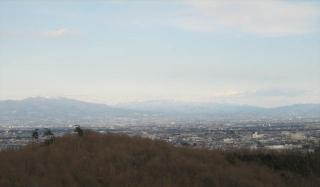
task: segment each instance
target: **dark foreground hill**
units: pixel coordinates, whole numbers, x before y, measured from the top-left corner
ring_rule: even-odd
[[[194,186],[250,186],[254,187],[265,186],[320,186],[320,158],[318,153],[306,154],[289,152],[285,153],[256,152],[236,151],[232,152],[212,151],[202,149],[178,148],[162,142],[140,138],[109,134],[105,135],[89,133],[82,137],[68,135],[56,139],[56,143],[49,145],[30,145],[20,150],[14,151],[0,151],[0,186],[54,187],[63,186],[69,187],[76,186],[92,187],[99,186],[107,186],[172,187],[179,186],[183,187]]]

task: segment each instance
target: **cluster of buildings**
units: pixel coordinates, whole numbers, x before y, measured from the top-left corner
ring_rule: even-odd
[[[110,129],[107,132],[122,133],[132,135],[136,135],[149,138],[162,140],[177,146],[186,146],[198,148],[219,149],[225,150],[232,149],[295,149],[308,152],[312,152],[320,147],[320,123],[316,122],[300,123],[296,124],[280,122],[274,122],[272,123],[247,123],[225,124],[216,124],[213,126],[200,124],[184,126],[179,125],[161,126],[145,126],[125,127]],[[101,128],[100,132],[104,132]]]
[[[320,142],[320,122],[316,121],[300,122],[267,122],[258,121],[253,122],[221,123],[182,123],[170,122],[166,124],[134,125],[109,125],[105,127],[97,126],[86,127],[101,133],[117,133],[126,134],[132,136],[138,136],[165,141],[176,146],[185,146],[198,148],[219,149],[225,150],[232,149],[283,149],[297,149],[302,151],[311,152],[319,148]],[[16,149],[33,141],[31,137],[33,129],[28,126],[23,128],[5,128],[0,131],[0,149]],[[69,127],[52,128],[52,132],[57,136],[72,132],[72,125]]]

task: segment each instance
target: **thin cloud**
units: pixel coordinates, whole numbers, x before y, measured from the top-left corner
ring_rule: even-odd
[[[296,90],[278,89],[267,89],[263,90],[257,90],[253,92],[249,93],[249,95],[261,97],[295,97],[304,96],[309,93],[308,92],[304,90]]]
[[[281,1],[187,1],[186,4],[189,9],[190,10],[181,12],[179,17],[175,21],[176,26],[186,29],[203,32],[212,32],[218,30],[231,30],[267,36],[277,36],[303,34],[318,31],[320,30],[320,26],[319,22],[320,18],[320,6],[318,5],[299,2]]]
[[[11,31],[5,32],[0,32],[0,37],[36,37],[44,37],[55,38],[67,36],[71,35],[75,35],[76,33],[65,28],[57,28],[59,29],[45,31],[33,32],[27,32],[29,31],[21,32],[9,32]]]
[[[41,33],[39,34],[47,37],[60,37],[70,34],[70,32],[65,28],[61,28],[51,31],[49,31]]]
[[[229,90],[222,92],[216,96],[220,97],[233,98],[243,98],[248,97],[246,98],[255,97],[260,97],[258,98],[265,97],[301,97],[305,96],[314,95],[312,92],[304,90],[282,89],[259,89],[257,90],[240,91],[234,90]]]

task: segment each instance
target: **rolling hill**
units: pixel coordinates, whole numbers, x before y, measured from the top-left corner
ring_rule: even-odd
[[[166,143],[137,137],[130,137],[122,135],[106,134],[98,134],[91,132],[86,132],[84,136],[68,135],[56,139],[55,143],[48,145],[32,144],[19,150],[11,151],[0,151],[0,186],[16,187],[25,186],[67,187],[78,186],[86,186],[97,187],[101,186],[134,187],[181,187],[257,187],[303,187],[320,186],[320,160],[319,152],[308,154],[293,152],[264,152],[235,150],[231,152],[213,151],[202,149],[193,149],[185,147],[175,147]]]

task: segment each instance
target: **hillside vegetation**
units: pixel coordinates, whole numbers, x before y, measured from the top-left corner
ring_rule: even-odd
[[[130,137],[123,135],[108,134],[104,135],[88,132],[82,137],[67,135],[56,139],[55,143],[48,145],[34,144],[17,151],[0,151],[0,186],[11,187],[9,186],[33,187],[84,186],[82,187],[109,186],[126,187],[130,186],[143,187],[182,187],[201,186],[205,187],[218,186],[250,186],[254,187],[265,186],[320,186],[320,153],[307,154],[291,152],[278,153],[274,152],[240,151],[227,152],[175,147],[166,143],[137,137]]]

